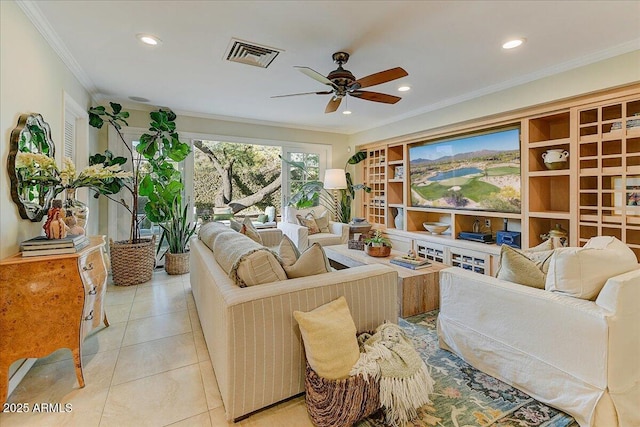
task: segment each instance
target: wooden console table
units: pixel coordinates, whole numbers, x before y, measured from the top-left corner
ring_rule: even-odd
[[[72,352],[79,386],[84,387],[81,344],[85,336],[103,321],[105,326],[109,326],[103,304],[106,289],[107,273],[103,257],[104,236],[90,237],[90,246],[74,254],[31,257],[23,257],[19,254],[0,261],[0,402],[6,402],[8,390],[8,372],[11,364],[21,358],[43,357],[60,348],[69,348]]]
[[[390,260],[395,257],[404,255],[404,253],[392,250],[390,257],[370,257],[363,250],[349,249],[347,245],[332,245],[323,248],[332,266],[337,269],[341,269],[369,264],[385,264],[398,272],[398,288],[399,316],[408,317],[433,310],[439,307],[439,271],[450,266],[431,260],[431,267],[415,270],[391,264]]]

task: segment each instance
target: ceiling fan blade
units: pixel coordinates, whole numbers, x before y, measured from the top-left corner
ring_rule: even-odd
[[[355,81],[349,88],[349,90],[355,90],[372,86],[384,83],[398,79],[407,76],[408,74],[404,69],[400,67],[395,68],[391,69],[366,76]]]
[[[326,113],[331,113],[336,111],[339,107],[341,103],[342,98],[340,97],[332,97],[326,107],[325,112]]]
[[[324,84],[337,88],[337,86],[330,80],[321,74],[314,70],[308,67],[296,66],[293,67],[296,68],[301,72],[306,75]]]
[[[271,98],[277,98],[294,96],[305,95],[314,94],[318,95],[322,95],[333,94],[333,91],[323,91],[319,92],[312,92],[300,93],[283,95],[271,96]]]
[[[361,91],[357,90],[359,91],[354,91],[349,93],[350,95],[358,98],[376,102],[378,102],[390,104],[394,104],[401,100],[401,97],[399,97],[382,93],[367,91]]]

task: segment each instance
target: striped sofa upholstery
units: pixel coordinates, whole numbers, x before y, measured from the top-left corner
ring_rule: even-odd
[[[211,250],[197,238],[191,242],[191,285],[198,313],[228,420],[236,420],[250,413],[298,394],[304,391],[305,362],[300,331],[292,314],[294,310],[308,311],[342,296],[346,298],[358,330],[372,330],[386,320],[397,322],[397,272],[383,265],[370,265],[303,278],[293,279],[245,288],[240,288],[232,283],[215,259]]]

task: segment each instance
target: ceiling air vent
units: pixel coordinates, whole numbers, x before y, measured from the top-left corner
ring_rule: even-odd
[[[241,63],[261,67],[266,69],[282,50],[259,45],[257,44],[236,39],[232,39],[227,52],[225,56],[228,61]]]

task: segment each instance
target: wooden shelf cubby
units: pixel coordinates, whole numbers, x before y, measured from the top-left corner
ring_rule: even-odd
[[[579,139],[578,164],[578,224],[577,228],[579,244],[583,245],[592,237],[599,235],[613,236],[624,242],[640,257],[640,207],[632,204],[640,204],[640,99],[635,95],[592,106],[578,109],[580,135]],[[634,200],[637,192],[639,201]]]
[[[478,252],[467,256],[480,261],[486,253],[492,266],[497,262],[500,250],[499,246],[459,240],[457,236],[462,231],[472,231],[476,220],[483,226],[489,219],[492,235],[503,228],[503,219],[508,218],[508,231],[521,231],[522,247],[527,248],[540,244],[543,236],[558,225],[569,232],[569,246],[584,245],[591,237],[602,235],[614,236],[628,245],[640,259],[640,202],[630,202],[640,190],[640,83],[593,94],[482,119],[473,123],[466,122],[364,145],[368,153],[364,166],[363,181],[374,190],[362,198],[365,216],[376,228],[389,228],[389,233],[419,251],[421,255],[449,263],[466,261],[457,254],[455,247]],[[411,206],[410,147],[487,131],[506,126],[520,127],[521,189],[521,213],[505,213],[448,208]],[[549,169],[542,156],[549,150],[568,151],[568,160],[562,169]],[[442,222],[451,225],[444,235],[431,235],[423,227],[423,222]],[[398,209],[402,209],[404,222],[402,229],[396,230],[394,222]],[[478,264],[465,264],[467,268],[475,269]]]

